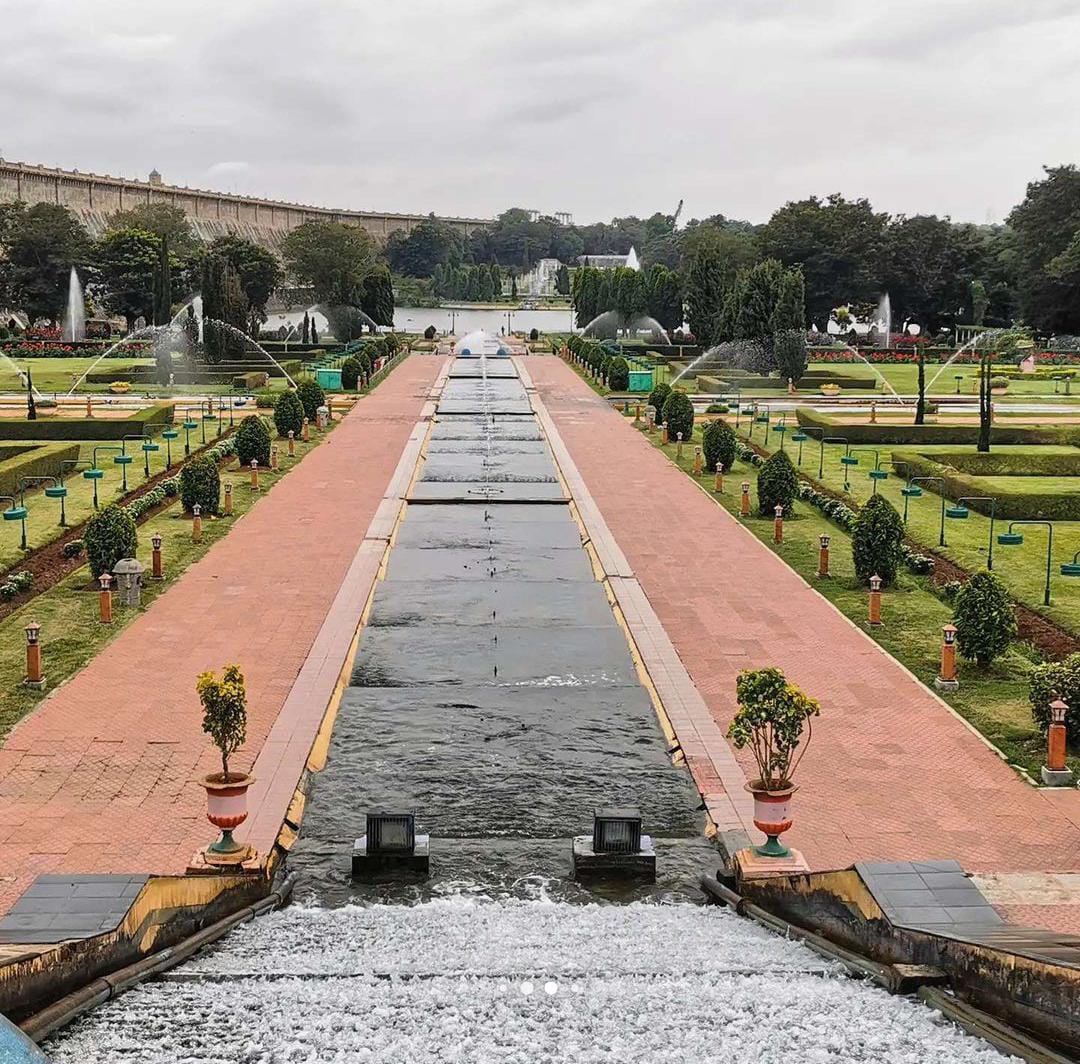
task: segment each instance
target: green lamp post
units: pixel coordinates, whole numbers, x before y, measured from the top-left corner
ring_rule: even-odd
[[[880,451],[876,449],[867,449],[874,454],[874,468],[869,471],[868,475],[872,482],[872,494],[876,495],[879,482],[887,479],[889,475],[887,470],[881,469],[881,458]]]
[[[994,530],[996,517],[996,497],[974,496],[968,496],[957,499],[955,505],[947,506],[945,510],[945,516],[950,519],[959,520],[966,520],[969,515],[969,508],[962,504],[966,502],[977,501],[986,501],[990,503],[990,525],[988,546],[987,569],[992,571],[993,565]]]
[[[803,444],[810,438],[801,428],[792,434],[791,438],[794,443],[798,443],[797,462],[797,467],[801,469],[802,460]]]
[[[44,489],[44,495],[48,498],[56,498],[60,500],[60,527],[66,527],[66,518],[65,501],[67,494],[67,489],[57,477],[49,476],[25,476],[20,479],[20,504],[24,504],[25,492],[27,487],[38,483],[46,483],[47,485]]]
[[[912,489],[917,489],[918,483],[940,483],[940,498],[941,508],[939,542],[939,546],[946,547],[945,532],[946,503],[944,478],[931,476],[915,476],[908,479],[906,488],[901,490],[905,498],[905,506],[903,518],[903,522],[906,526],[908,511],[908,502],[910,498],[922,496],[922,490],[918,489],[917,493]]]
[[[825,437],[823,434],[819,441],[819,464],[818,481],[822,480],[824,471],[824,446],[828,443],[836,443],[845,445],[845,453],[850,452],[850,444],[847,438],[839,437]]]
[[[166,469],[171,470],[172,461],[171,460],[171,443],[178,438],[179,434],[178,430],[171,428],[167,428],[162,433],[162,438],[166,441],[167,455],[167,460]]]
[[[20,504],[14,496],[0,496],[0,501],[8,501],[11,505],[2,511],[3,520],[6,522],[21,521],[21,537],[20,546],[23,551],[27,550],[27,543],[26,520],[28,513],[26,506]]]
[[[1007,533],[998,534],[997,543],[1002,546],[1018,546],[1024,543],[1024,535],[1014,531],[1015,526],[1028,525],[1045,526],[1048,531],[1044,595],[1044,606],[1051,606],[1051,576],[1053,541],[1053,525],[1051,521],[1031,519],[1010,521]]]
[[[199,427],[199,422],[192,420],[189,413],[186,412],[185,419],[182,423],[182,427],[185,432],[185,456],[189,456],[191,452],[190,443],[190,432]]]

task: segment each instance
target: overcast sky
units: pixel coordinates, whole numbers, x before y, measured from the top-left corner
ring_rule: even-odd
[[[685,197],[684,219],[717,213],[761,221],[786,200],[839,191],[891,212],[949,214],[956,220],[1001,220],[1045,164],[1080,161],[1080,5],[1074,0],[543,0],[528,4],[491,0],[203,0],[2,0],[6,33],[0,72],[0,153],[5,158],[135,177],[157,166],[166,181],[336,207],[489,216],[510,206],[570,211],[578,222],[672,210]]]

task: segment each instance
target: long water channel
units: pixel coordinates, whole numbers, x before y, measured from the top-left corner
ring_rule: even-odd
[[[800,945],[774,937],[727,911],[702,905],[696,880],[716,865],[690,778],[671,758],[651,700],[638,677],[627,641],[596,578],[549,448],[512,360],[485,356],[455,360],[362,640],[336,721],[327,766],[312,782],[301,834],[288,863],[300,876],[294,905],[244,926],[184,966],[100,1008],[54,1038],[45,1050],[63,1064],[200,1061],[216,1064],[346,1061],[384,1062],[801,1061],[994,1061],[1001,1056],[924,1008],[854,980]],[[637,806],[657,849],[657,883],[636,887],[587,887],[570,878],[572,836],[589,834],[596,806]],[[419,884],[359,885],[350,876],[353,840],[364,833],[367,810],[415,810],[418,831],[431,835],[431,877]]]

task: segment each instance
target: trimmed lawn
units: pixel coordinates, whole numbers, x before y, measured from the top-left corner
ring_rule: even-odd
[[[675,444],[661,447],[668,458],[701,485],[718,503],[737,517],[740,497],[738,482],[749,479],[754,517],[741,519],[762,543],[779,555],[825,597],[931,688],[940,665],[941,627],[952,618],[952,608],[930,590],[928,579],[901,572],[896,586],[883,593],[883,627],[869,630],[866,624],[868,593],[855,579],[849,536],[809,505],[798,503],[795,516],[784,521],[784,544],[773,544],[773,520],[756,516],[756,469],[739,461],[725,478],[726,492],[718,496],[712,492],[713,474],[692,477],[693,447],[684,447],[683,459],[677,462]],[[1045,740],[1033,724],[1027,699],[1029,673],[1034,660],[1025,647],[1015,644],[1004,657],[985,670],[961,660],[959,667],[960,690],[941,697],[1003,752],[1007,759],[1036,778],[1045,759]],[[815,577],[821,533],[831,535],[831,580],[819,580]],[[1070,757],[1071,767],[1080,768],[1080,754]],[[652,442],[659,447],[659,433]]]
[[[99,623],[97,591],[89,588],[90,572],[86,565],[0,621],[0,739],[43,699],[43,694],[21,687],[25,671],[25,639],[22,628],[32,619],[40,623],[45,675],[51,690],[78,671],[194,562],[198,559],[317,445],[323,437],[314,434],[311,442],[296,441],[297,459],[283,458],[280,470],[260,469],[260,494],[251,493],[248,473],[232,459],[221,472],[222,484],[233,482],[234,516],[205,519],[202,542],[192,543],[190,519],[185,515],[178,501],[139,526],[138,558],[147,568],[141,606],[138,610],[121,606],[118,594],[114,596],[113,624],[106,626]],[[151,562],[151,536],[161,533],[166,580],[160,583],[148,579]],[[178,646],[183,640],[183,631],[175,631]]]
[[[932,454],[936,451],[975,451],[974,445],[966,449],[955,445],[852,446],[851,453],[859,459],[859,465],[847,467],[839,461],[846,452],[844,444],[825,444],[823,451],[814,440],[803,444],[800,472],[836,493],[848,493],[859,505],[871,497],[874,485],[903,514],[907,503],[909,536],[972,572],[986,567],[990,535],[990,518],[972,510],[967,520],[945,520],[945,547],[940,546],[941,524],[941,497],[924,487],[923,497],[906,500],[900,492],[906,482],[892,470],[891,454],[894,449]],[[1050,607],[1043,606],[1046,557],[1044,533],[1035,527],[1027,531],[1021,547],[994,546],[993,571],[1003,580],[1013,597],[1048,617],[1070,631],[1080,635],[1080,579],[1061,576],[1059,566],[1071,560],[1080,547],[1080,522],[1054,521]],[[1080,477],[985,477],[987,493],[996,485],[1005,490],[1056,491],[1080,491]],[[1032,450],[1065,453],[1076,449],[1015,446],[993,447],[992,452],[1019,453]],[[744,420],[737,431],[742,438],[763,446],[764,425],[755,425],[752,437]],[[875,453],[890,477],[882,481],[872,482],[866,474],[875,466]],[[784,447],[796,462],[800,446],[787,441]],[[778,449],[777,434],[770,431],[768,450]],[[1006,530],[1007,521],[999,519],[994,528],[995,535]]]

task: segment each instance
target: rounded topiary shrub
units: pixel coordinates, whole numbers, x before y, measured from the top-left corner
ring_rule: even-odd
[[[625,358],[617,357],[611,361],[608,372],[608,386],[614,391],[626,391],[629,386],[629,366]]]
[[[683,442],[687,442],[692,438],[694,422],[694,411],[693,404],[688,395],[681,391],[672,391],[665,400],[663,413],[664,423],[667,427],[669,440],[678,441],[680,433]]]
[[[963,657],[974,661],[980,666],[985,666],[1004,653],[1018,630],[1012,603],[1004,584],[992,572],[985,571],[974,574],[956,593],[954,623],[957,629],[957,647]]]
[[[668,397],[671,393],[671,389],[669,385],[665,383],[660,383],[655,386],[648,397],[647,405],[656,409],[656,425],[663,424],[663,412],[664,406]]]
[[[1060,698],[1069,706],[1065,721],[1069,746],[1080,742],[1080,653],[1074,653],[1060,661],[1047,663],[1035,666],[1030,673],[1031,683],[1029,695],[1033,718],[1043,733],[1047,732],[1051,719],[1050,703]]]
[[[737,456],[737,440],[734,432],[728,424],[720,420],[714,420],[705,426],[702,433],[703,454],[706,467],[709,472],[716,472],[718,466],[723,472],[731,469]]]
[[[341,383],[344,390],[351,391],[356,390],[362,372],[362,368],[361,364],[356,357],[350,356],[344,360],[341,366]]]
[[[786,452],[776,451],[760,468],[757,475],[757,492],[759,512],[762,516],[775,517],[775,506],[782,505],[784,517],[790,516],[793,504],[798,494],[798,477],[794,467]]]
[[[248,467],[253,458],[262,466],[268,466],[270,462],[271,436],[267,421],[260,415],[244,417],[236,434],[236,453],[241,466]]]
[[[288,390],[278,396],[274,404],[273,415],[275,426],[280,437],[286,437],[291,429],[299,439],[303,426],[304,408],[296,392],[292,390]]]
[[[429,341],[435,339],[437,331],[435,325],[429,325],[424,331],[424,338]]]
[[[182,468],[180,474],[180,498],[185,511],[189,513],[193,512],[194,505],[199,505],[202,514],[213,514],[218,512],[220,492],[220,477],[217,465],[209,456],[198,456],[189,460]]]
[[[608,384],[610,368],[612,360],[608,355],[602,355],[599,366],[599,372],[602,383]]]
[[[136,523],[123,507],[115,503],[106,507],[90,519],[85,526],[82,541],[92,573],[95,578],[112,570],[120,559],[135,556],[138,543]]]
[[[866,503],[856,517],[852,531],[852,554],[857,577],[865,585],[874,574],[880,576],[885,587],[893,583],[902,557],[904,530],[900,515],[888,500],[880,495],[873,495]]]
[[[303,380],[298,385],[296,394],[302,405],[304,414],[310,422],[314,423],[318,408],[326,403],[325,393],[320,385],[315,380]]]

